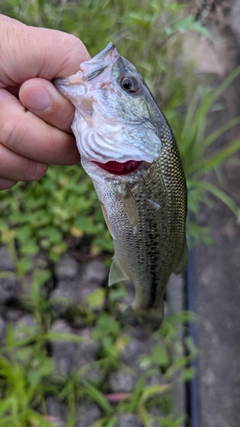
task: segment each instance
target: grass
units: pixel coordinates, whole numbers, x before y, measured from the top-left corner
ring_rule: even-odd
[[[48,284],[53,280],[55,263],[71,248],[87,248],[89,256],[100,255],[108,264],[112,253],[112,243],[104,222],[97,198],[89,179],[78,165],[73,167],[50,167],[45,177],[35,183],[20,183],[11,189],[0,193],[0,243],[7,246],[15,263],[15,272],[0,272],[0,280],[13,273],[22,281],[31,280],[31,291],[29,296],[14,302],[18,310],[29,313],[35,323],[34,327],[22,326],[16,329],[16,322],[9,324],[5,339],[0,348],[0,426],[29,427],[60,425],[60,420],[48,418],[47,399],[54,396],[67,410],[66,426],[71,427],[77,424],[79,406],[94,402],[100,409],[100,417],[91,427],[115,427],[121,414],[136,413],[145,427],[150,427],[153,421],[152,408],[158,409],[155,421],[164,427],[181,427],[184,417],[175,413],[171,392],[177,382],[189,380],[194,373],[189,363],[196,355],[196,350],[189,337],[183,344],[178,334],[179,327],[189,320],[190,314],[183,313],[169,318],[151,338],[151,350],[139,356],[135,365],[143,367],[134,388],[130,393],[110,395],[109,378],[111,372],[120,368],[130,370],[124,363],[123,354],[132,336],[128,328],[115,319],[115,313],[124,296],[124,290],[120,285],[107,296],[102,288],[97,290],[82,304],[68,307],[64,315],[71,325],[78,322],[83,330],[91,330],[91,337],[98,345],[96,359],[82,367],[74,366],[69,375],[59,372],[51,356],[52,345],[57,342],[69,345],[81,345],[80,330],[67,334],[52,331],[51,326],[59,317],[49,296]],[[209,203],[212,194],[226,204],[234,214],[238,216],[238,206],[228,194],[204,180],[206,172],[219,169],[222,163],[240,148],[240,140],[232,141],[225,147],[215,150],[215,141],[222,137],[225,132],[240,122],[238,117],[208,134],[209,117],[216,107],[220,95],[239,73],[239,68],[232,73],[214,93],[210,87],[197,85],[192,77],[193,71],[191,66],[180,66],[182,35],[188,31],[197,31],[209,38],[212,34],[189,14],[186,4],[171,0],[151,1],[126,2],[122,0],[84,0],[80,2],[48,2],[44,0],[1,0],[0,12],[21,20],[27,24],[55,28],[75,34],[84,40],[92,56],[97,53],[111,40],[115,43],[120,53],[134,63],[145,79],[172,126],[181,151],[189,192],[189,239],[195,243],[201,239],[209,243],[209,230],[201,228],[195,222],[202,202]],[[96,368],[103,373],[102,379],[94,382],[89,376]],[[150,379],[161,373],[161,382],[149,385]],[[104,308],[108,297],[108,311]]]
[[[67,415],[66,426],[70,427],[76,425],[79,404],[87,401],[96,403],[100,409],[101,415],[98,421],[94,426],[116,426],[118,414],[127,413],[139,414],[145,426],[150,426],[149,410],[153,407],[162,408],[162,412],[157,419],[162,425],[181,426],[182,417],[172,415],[171,391],[175,382],[187,379],[193,374],[187,363],[196,356],[196,350],[189,338],[186,342],[190,353],[186,356],[183,344],[177,339],[177,326],[179,321],[186,320],[186,315],[179,318],[173,317],[164,322],[163,327],[152,338],[153,344],[151,353],[141,356],[141,363],[144,367],[132,392],[112,395],[107,394],[107,381],[97,383],[86,377],[87,366],[73,370],[68,376],[60,372],[48,354],[47,344],[56,341],[65,342],[67,346],[82,339],[75,335],[67,334],[50,334],[43,328],[46,321],[46,313],[42,312],[41,303],[40,308],[33,313],[37,324],[35,328],[22,327],[17,329],[11,326],[8,327],[5,343],[0,352],[0,415],[1,425],[18,427],[33,426],[47,426],[52,425],[46,417],[39,414],[46,414],[46,401],[49,396],[54,397],[66,407]],[[92,335],[95,340],[99,341],[100,349],[97,363],[102,367],[106,376],[115,369],[124,366],[121,356],[128,341],[125,330],[110,314],[102,313],[95,320],[92,330]],[[159,373],[159,369],[164,369],[165,374],[159,384],[148,384],[148,380]],[[115,399],[115,406],[110,403],[113,395]],[[131,369],[125,365],[126,370]],[[59,422],[64,420],[54,420]]]

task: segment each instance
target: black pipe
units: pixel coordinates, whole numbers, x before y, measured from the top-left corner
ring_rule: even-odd
[[[194,377],[190,380],[186,382],[186,405],[187,423],[187,427],[200,427],[200,407],[199,392],[198,369],[198,361],[197,357],[190,362],[190,367],[194,367],[196,372]],[[185,300],[184,302],[186,311],[196,312],[196,292],[195,279],[194,256],[192,249],[189,254],[189,259],[187,268],[184,274],[185,288],[184,290]],[[189,321],[186,329],[185,336],[190,336],[193,341],[195,346],[197,347],[197,321]]]

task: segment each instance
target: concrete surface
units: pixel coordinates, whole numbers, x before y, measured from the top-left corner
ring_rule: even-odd
[[[212,228],[213,246],[207,248],[202,246],[195,251],[197,296],[197,310],[199,317],[198,341],[199,349],[199,370],[200,412],[201,416],[200,427],[240,427],[240,421],[240,226],[236,222],[236,218],[219,202],[214,209],[206,211],[207,222]],[[239,169],[235,168],[234,173],[228,175],[227,182],[233,193],[240,197],[240,176]]]

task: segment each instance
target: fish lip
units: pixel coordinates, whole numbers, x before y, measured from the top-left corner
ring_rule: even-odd
[[[138,170],[141,165],[144,161],[140,161],[130,160],[122,163],[114,160],[105,163],[101,163],[96,161],[91,161],[105,171],[114,175],[120,176],[124,176],[129,175],[133,173],[137,170]]]
[[[107,46],[100,52],[96,55],[93,57],[98,60],[99,59],[103,59],[105,56],[114,51],[114,49],[116,50],[115,46],[113,42],[109,42]],[[88,60],[91,61],[91,60],[92,59]],[[84,61],[87,62],[89,61]]]
[[[80,70],[82,73],[82,80],[85,81],[89,81],[93,79],[99,75],[107,68],[110,66],[112,69],[112,67],[115,63],[119,57],[119,55],[114,45],[111,41],[101,52],[89,60],[84,62],[80,64]],[[91,71],[89,73],[89,69],[90,67]]]
[[[60,93],[68,98],[73,97],[73,98],[86,96],[90,88],[91,90],[91,80],[95,79],[95,84],[96,88],[108,86],[111,82],[110,76],[111,70],[113,66],[118,59],[120,55],[118,54],[117,50],[112,42],[110,42],[105,49],[95,56],[87,61],[81,62],[78,72],[66,78],[59,78],[52,80],[53,85],[55,86]],[[109,76],[102,82],[100,76],[100,80],[96,79],[107,69],[109,69]]]

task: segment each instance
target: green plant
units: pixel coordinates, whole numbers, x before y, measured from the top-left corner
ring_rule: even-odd
[[[214,170],[219,172],[221,166],[229,157],[240,149],[240,140],[233,141],[215,150],[215,142],[227,131],[240,123],[240,117],[237,117],[225,123],[217,129],[208,134],[209,117],[214,110],[220,96],[227,87],[240,73],[240,67],[237,67],[222,83],[214,92],[210,87],[204,88],[200,85],[196,90],[193,96],[184,119],[178,130],[178,140],[187,181],[189,197],[189,216],[194,222],[200,210],[200,203],[204,203],[208,204],[212,203],[211,195],[225,203],[232,212],[238,217],[240,212],[238,205],[231,196],[217,186],[207,182],[204,178],[207,173]],[[189,236],[193,243],[199,240],[199,230],[196,229],[196,224],[190,224]],[[209,230],[207,229],[206,235],[202,234],[202,238],[206,244],[209,240]]]
[[[194,82],[190,75],[193,70],[185,68],[184,73],[188,78],[183,80],[178,70],[178,59],[181,52],[178,34],[182,34],[188,31],[199,31],[207,37],[212,37],[206,29],[188,13],[185,5],[175,1],[140,1],[136,11],[136,4],[132,2],[97,0],[85,0],[80,3],[48,3],[42,0],[24,1],[11,0],[10,2],[2,1],[0,11],[32,25],[40,25],[64,30],[83,38],[90,51],[93,55],[98,52],[111,40],[115,41],[121,54],[135,63],[149,85],[166,114],[172,125],[180,148],[189,187],[189,216],[198,214],[200,201],[209,202],[207,195],[209,191],[222,200],[236,213],[237,208],[232,199],[218,188],[206,183],[203,179],[205,172],[217,166],[240,147],[238,142],[216,154],[206,155],[206,151],[223,131],[237,123],[238,119],[224,126],[219,130],[206,137],[208,115],[213,105],[227,84],[228,80],[213,94],[210,90],[197,89],[188,108],[186,107]],[[34,258],[39,252],[46,255],[47,263],[55,263],[66,250],[69,244],[69,236],[86,239],[86,244],[90,245],[93,253],[112,252],[111,240],[105,226],[96,196],[89,179],[79,166],[65,168],[51,167],[44,178],[37,183],[20,184],[8,191],[0,193],[0,238],[2,243],[8,244],[16,263],[18,275],[22,276],[32,268]],[[195,224],[190,224],[189,231],[193,238],[200,234]],[[209,232],[206,228],[201,234],[208,241]],[[186,113],[179,114],[180,109]]]
[[[178,425],[179,415],[173,416],[172,389],[178,378],[182,380],[191,378],[194,373],[189,371],[188,364],[196,355],[196,350],[190,339],[186,340],[189,355],[185,355],[184,345],[178,337],[178,331],[179,325],[186,321],[193,320],[193,317],[186,313],[172,317],[165,321],[162,328],[152,336],[152,351],[148,354],[139,355],[139,360],[142,372],[131,393],[116,395],[116,407],[111,406],[108,396],[108,375],[113,369],[124,368],[129,371],[129,367],[122,362],[121,357],[127,344],[129,343],[128,328],[121,326],[111,314],[103,313],[99,314],[97,318],[92,320],[92,338],[99,342],[100,346],[97,360],[89,365],[84,366],[78,370],[74,369],[68,376],[58,372],[55,365],[48,351],[48,343],[56,341],[71,343],[81,343],[83,339],[77,334],[68,334],[49,331],[50,324],[49,320],[54,318],[54,311],[49,305],[46,297],[41,293],[40,282],[35,286],[28,309],[35,320],[35,326],[30,328],[23,324],[9,326],[5,340],[0,349],[0,418],[2,426],[26,427],[47,426],[51,425],[46,408],[46,399],[50,396],[56,399],[68,409],[67,427],[73,427],[76,422],[78,404],[85,401],[97,403],[102,414],[97,423],[100,427],[115,425],[119,413],[133,413],[138,415],[142,420],[144,426],[150,426],[149,411],[155,407],[161,410],[158,421],[172,427]],[[95,365],[100,367],[105,373],[99,384],[87,377]],[[158,385],[148,384],[148,380],[159,373],[164,368],[166,373]],[[43,302],[48,308],[43,310]]]
[[[112,252],[112,243],[104,222],[97,198],[90,181],[80,165],[69,167],[50,166],[46,176],[36,183],[19,183],[10,190],[0,192],[0,243],[8,246],[14,260],[17,276],[23,280],[31,274],[32,290],[29,297],[19,302],[20,307],[32,315],[36,323],[36,328],[23,327],[21,338],[14,327],[9,327],[6,339],[0,350],[0,425],[7,427],[36,427],[53,425],[47,417],[46,398],[51,395],[67,408],[67,427],[73,427],[76,423],[78,405],[86,401],[95,402],[101,410],[101,414],[93,427],[115,427],[119,413],[137,413],[145,427],[151,426],[150,410],[155,407],[161,410],[161,414],[155,416],[156,422],[165,427],[181,427],[184,416],[172,415],[173,409],[172,388],[177,381],[189,380],[195,373],[188,363],[196,356],[196,349],[188,337],[183,344],[178,337],[178,326],[189,319],[189,314],[182,313],[165,321],[160,330],[153,335],[154,344],[150,354],[140,354],[141,374],[132,392],[115,396],[115,406],[111,405],[108,394],[108,376],[112,370],[120,368],[127,369],[120,357],[131,337],[128,332],[114,317],[124,292],[120,285],[112,290],[108,299],[108,312],[104,311],[105,291],[101,289],[87,297],[83,304],[66,311],[71,323],[78,320],[81,325],[91,328],[91,338],[100,345],[97,358],[69,375],[58,374],[49,352],[49,343],[56,341],[77,343],[82,342],[78,334],[66,334],[50,331],[50,326],[57,316],[52,303],[48,298],[46,284],[52,276],[54,265],[71,246],[79,248],[86,247],[91,255],[102,253],[106,257]],[[209,192],[218,197],[236,214],[238,210],[236,203],[220,189],[206,182],[203,177],[207,171],[218,168],[240,145],[238,140],[215,152],[214,143],[225,131],[239,122],[238,117],[208,135],[208,117],[216,105],[218,97],[239,72],[239,68],[214,92],[201,86],[194,92],[193,68],[180,66],[179,59],[181,52],[181,35],[188,31],[198,31],[210,38],[209,32],[189,14],[185,4],[174,0],[155,1],[85,0],[78,2],[35,0],[1,0],[0,12],[21,20],[30,25],[38,25],[70,32],[83,39],[92,55],[98,53],[110,40],[115,43],[120,53],[134,63],[145,79],[172,126],[181,152],[189,190],[189,217],[197,217],[202,202],[210,203]],[[209,242],[209,230],[201,228],[192,220],[189,225],[189,236],[196,242],[201,237],[205,242]],[[103,379],[94,382],[87,377],[95,367],[103,372]],[[163,372],[161,382],[156,385],[148,384],[149,377]],[[14,273],[2,272],[0,278]],[[185,346],[188,350],[188,356],[184,350]]]
[[[29,184],[21,183],[7,192],[0,192],[0,207],[1,211],[0,224],[1,241],[8,246],[15,262],[18,275],[22,276],[27,271],[31,270],[37,254],[41,252],[45,255],[45,261],[43,268],[50,263],[55,263],[67,248],[66,239],[70,236],[78,238],[90,236],[93,249],[96,253],[100,250],[109,250],[110,240],[106,233],[98,201],[90,181],[79,166],[62,168],[52,167],[41,181]],[[98,237],[99,233],[103,237]]]

